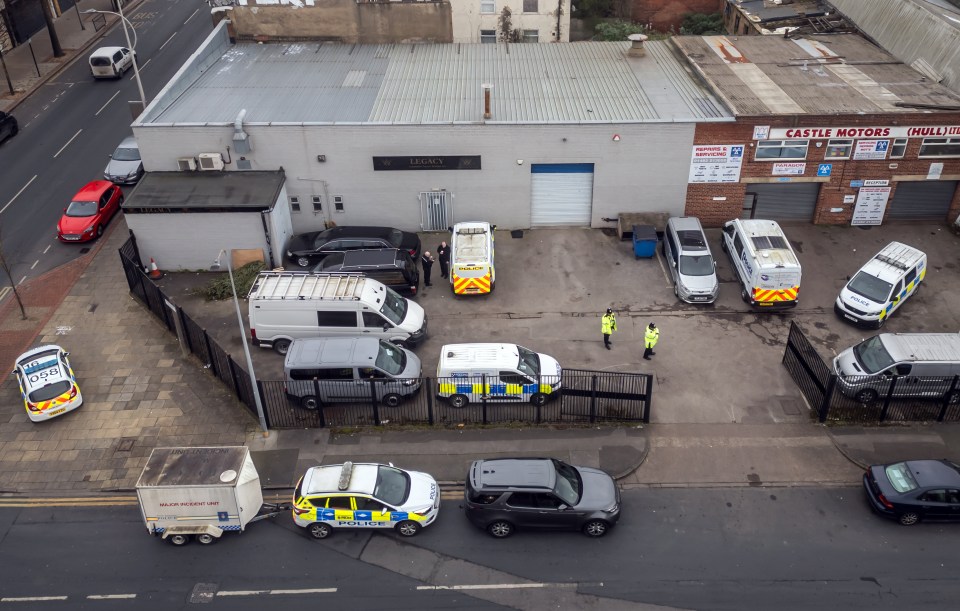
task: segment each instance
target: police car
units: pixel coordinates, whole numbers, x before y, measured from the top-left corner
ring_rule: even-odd
[[[25,352],[17,360],[13,373],[17,378],[28,416],[32,422],[44,421],[81,407],[82,397],[75,376],[68,359],[69,354],[57,345],[44,345]]]
[[[307,528],[310,535],[317,539],[327,538],[335,528],[359,528],[394,529],[403,536],[413,536],[436,519],[440,504],[440,491],[435,479],[427,473],[402,470],[391,465],[346,462],[341,465],[318,466],[308,469],[297,485],[293,499],[293,520],[299,526]]]

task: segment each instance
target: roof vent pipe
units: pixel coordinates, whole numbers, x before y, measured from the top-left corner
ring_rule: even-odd
[[[491,117],[491,94],[492,84],[483,83],[482,86],[484,94],[484,109],[483,118],[488,121]]]
[[[232,139],[234,144],[234,148],[235,152],[242,155],[250,153],[251,147],[248,135],[243,131],[243,120],[246,113],[246,109],[242,109],[238,114],[234,124],[235,131]]]
[[[648,40],[648,36],[639,33],[629,35],[628,38],[631,42],[631,46],[627,54],[631,57],[643,57],[647,54],[643,45],[646,40]]]

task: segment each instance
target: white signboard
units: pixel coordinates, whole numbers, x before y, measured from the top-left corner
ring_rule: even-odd
[[[744,150],[744,145],[699,145],[693,147],[692,158],[688,183],[734,183],[739,182]]]
[[[775,128],[770,130],[769,139],[820,139],[843,138],[880,138],[903,137],[943,137],[960,136],[960,125],[949,125],[947,126],[872,126],[850,127],[817,127]]]
[[[765,140],[769,138],[770,126],[754,126],[753,137],[754,140]]]
[[[854,195],[844,195],[843,198],[843,203],[846,204],[850,204],[855,202],[856,196]]]
[[[942,174],[943,169],[944,165],[942,162],[938,162],[934,163],[931,163],[928,171],[927,178],[929,180],[939,180]]]
[[[781,162],[779,163],[774,163],[772,167],[772,175],[804,175],[806,164],[801,162]]]
[[[852,218],[851,225],[880,225],[882,221],[889,196],[892,187],[862,187],[859,190]]]
[[[883,179],[870,179],[868,180],[864,180],[862,186],[868,187],[872,187],[889,186],[889,180]]]
[[[889,140],[857,140],[853,155],[853,159],[858,160],[881,160],[885,159],[889,145]]]

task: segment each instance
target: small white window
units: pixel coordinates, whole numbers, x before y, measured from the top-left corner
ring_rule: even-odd
[[[535,29],[524,29],[523,32],[523,42],[528,43],[537,43],[539,40],[539,31]]]
[[[492,14],[496,12],[496,5],[495,0],[480,0],[480,14]]]
[[[523,0],[523,13],[539,13],[538,0]]]
[[[299,197],[297,196],[289,196],[289,200],[291,211],[297,213],[301,211]]]
[[[344,212],[344,202],[342,196],[333,196],[335,211],[338,212]]]
[[[314,212],[322,212],[322,200],[320,196],[312,196],[312,203]]]
[[[907,138],[896,138],[893,143],[890,153],[890,159],[904,158],[908,140]]]
[[[486,44],[495,44],[497,39],[496,30],[480,30],[480,42]]]
[[[850,159],[852,151],[853,141],[852,139],[832,139],[827,141],[827,147],[825,152],[824,159],[832,159],[837,160]]]

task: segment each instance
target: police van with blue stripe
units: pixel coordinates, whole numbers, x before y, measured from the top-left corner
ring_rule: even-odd
[[[514,344],[498,343],[472,343],[468,344],[450,344],[443,346],[437,370],[439,397],[447,400],[452,407],[460,408],[484,401],[527,402],[535,406],[543,406],[549,399],[557,396],[561,388],[561,366],[553,357]]]
[[[834,308],[837,315],[859,326],[881,328],[893,312],[918,290],[925,277],[927,266],[927,257],[925,253],[911,246],[898,242],[891,242],[867,262],[845,285],[836,300]]]

